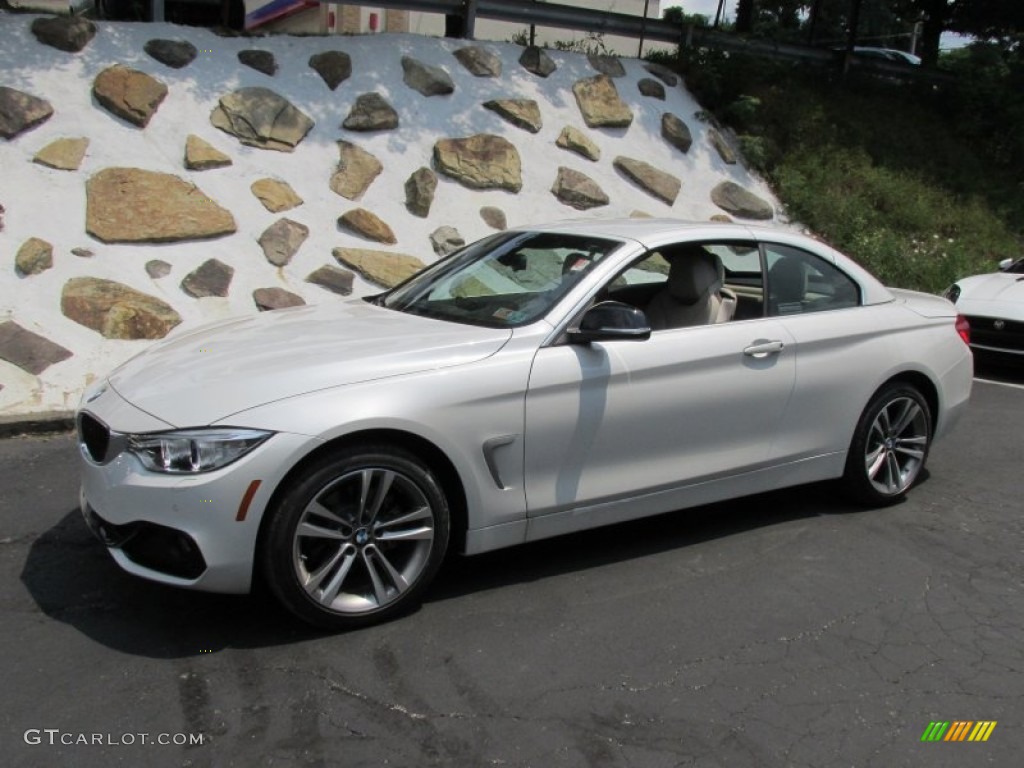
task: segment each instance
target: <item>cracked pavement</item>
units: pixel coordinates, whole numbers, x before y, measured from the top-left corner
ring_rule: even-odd
[[[8,766],[381,766],[636,767],[934,766],[1017,765],[1024,740],[1024,483],[1018,462],[1024,425],[1024,390],[978,383],[969,411],[953,435],[934,446],[925,481],[894,509],[863,511],[850,506],[827,484],[788,490],[449,562],[418,612],[385,625],[347,634],[325,635],[302,627],[265,597],[230,597],[173,590],[122,574],[78,516],[74,442],[70,435],[0,440],[0,646],[5,694],[0,699],[0,749]],[[26,729],[57,729],[64,734],[204,734],[202,746],[25,744]],[[920,736],[932,720],[995,720],[999,723],[986,743],[921,743]]]

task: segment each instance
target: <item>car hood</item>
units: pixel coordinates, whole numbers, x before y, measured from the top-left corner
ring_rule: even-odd
[[[110,384],[127,402],[177,427],[206,425],[257,405],[322,389],[473,362],[491,356],[512,336],[510,331],[450,323],[401,313],[353,299],[334,304],[280,310],[224,321],[170,337],[125,363],[110,375]]]
[[[1011,273],[993,273],[995,274],[978,275],[959,281],[961,288],[961,296],[967,297],[973,300],[1014,301],[1024,303],[1024,275]]]
[[[975,276],[958,281],[962,291],[956,305],[963,314],[969,314],[1020,320],[1024,320],[1024,275],[1011,273],[995,273]]]

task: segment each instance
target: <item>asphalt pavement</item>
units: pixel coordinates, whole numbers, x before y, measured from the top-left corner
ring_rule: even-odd
[[[846,503],[830,483],[792,489],[449,562],[418,612],[391,623],[350,634],[328,635],[305,629],[264,596],[230,597],[179,591],[124,575],[86,529],[77,511],[76,447],[69,433],[0,439],[0,762],[6,766],[436,766],[585,767],[1020,766],[1024,735],[1024,478],[1020,463],[1024,418],[1024,387],[1003,376],[1001,383],[977,383],[970,409],[953,435],[934,446],[925,477],[906,502],[886,510],[862,511]],[[996,722],[985,742],[921,741],[931,722]]]

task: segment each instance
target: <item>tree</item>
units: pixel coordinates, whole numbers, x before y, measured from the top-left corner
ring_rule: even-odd
[[[736,8],[736,15],[735,28],[737,32],[744,33],[752,32],[753,28],[755,5],[754,0],[738,0]]]
[[[710,20],[708,16],[700,14],[687,14],[682,6],[673,6],[664,9],[662,13],[662,19],[666,21],[675,23],[679,26],[693,25],[699,27],[705,27],[710,26]]]
[[[986,39],[1010,40],[1024,32],[1024,4],[1019,0],[900,0],[895,5],[906,14],[921,17],[922,29],[920,54],[925,64],[934,65],[938,59],[941,34],[947,30]]]
[[[907,15],[899,13],[898,3],[888,0],[861,0],[857,28],[856,43],[862,45],[908,49],[916,14]],[[854,7],[854,0],[814,0],[810,5],[811,14],[805,23],[806,30],[804,38],[814,44],[833,47],[843,46],[848,42]]]

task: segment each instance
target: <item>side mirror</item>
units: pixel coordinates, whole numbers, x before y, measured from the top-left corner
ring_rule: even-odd
[[[1001,271],[1005,271],[1011,267],[1014,263],[1014,259],[1010,258],[1002,259],[998,264],[998,266]]]
[[[590,307],[584,314],[576,328],[570,328],[567,333],[569,340],[574,343],[586,343],[621,340],[644,341],[650,337],[651,329],[644,312],[632,306],[617,301],[606,301]]]

